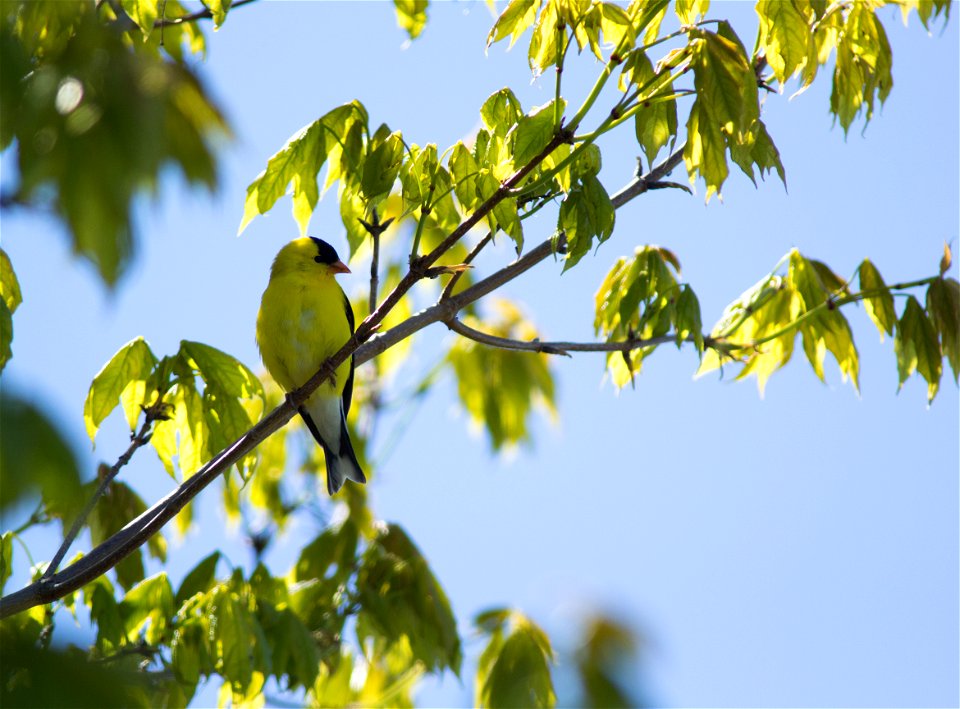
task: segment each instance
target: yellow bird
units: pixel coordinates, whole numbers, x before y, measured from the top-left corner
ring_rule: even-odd
[[[256,325],[256,338],[264,365],[280,386],[288,393],[299,388],[315,373],[326,359],[336,353],[353,334],[355,325],[354,315],[348,298],[334,278],[337,273],[351,273],[331,245],[320,239],[310,237],[293,240],[280,250],[272,265],[269,283],[263,294]],[[311,433],[324,451],[327,471],[327,487],[330,495],[336,494],[346,479],[365,484],[366,478],[356,458],[348,433],[346,418],[351,402],[354,377],[353,357],[337,368],[334,380],[323,383],[298,410]]]

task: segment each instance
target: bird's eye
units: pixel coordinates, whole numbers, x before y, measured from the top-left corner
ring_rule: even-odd
[[[322,260],[320,256],[318,255],[314,257],[314,261],[319,264],[323,263],[322,262]]]

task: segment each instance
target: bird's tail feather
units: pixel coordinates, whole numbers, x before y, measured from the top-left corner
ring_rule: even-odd
[[[347,478],[359,484],[366,484],[366,478],[355,455],[346,425],[345,417],[341,414],[341,426],[339,451],[335,451],[326,443],[308,412],[301,407],[300,413],[309,430],[324,452],[327,471],[327,483],[328,493],[332,496],[337,493]]]

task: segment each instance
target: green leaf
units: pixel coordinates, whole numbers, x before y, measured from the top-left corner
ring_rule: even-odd
[[[137,337],[122,347],[100,371],[94,378],[84,404],[84,420],[89,437],[93,442],[101,424],[122,400],[125,414],[131,430],[135,428],[141,405],[147,405],[152,402],[147,400],[147,380],[158,362],[143,337]]]
[[[211,12],[215,31],[219,29],[224,23],[231,4],[233,0],[206,0],[205,5]]]
[[[522,119],[523,113],[520,102],[509,88],[504,88],[488,96],[481,108],[481,117],[484,127],[494,135],[503,137]]]
[[[428,672],[448,668],[459,674],[461,659],[461,646],[454,617],[446,595],[418,549],[399,526],[390,524],[373,539],[364,555],[355,583],[361,607],[357,622],[357,633],[361,641],[380,638],[390,646],[404,639],[408,642],[414,658],[423,663]]]
[[[124,634],[124,628],[120,613],[119,606],[114,595],[114,588],[106,576],[100,576],[84,586],[82,590],[85,604],[89,609],[91,622],[97,625],[97,635],[96,646],[105,654],[120,645]]]
[[[75,456],[60,431],[44,413],[6,386],[0,399],[0,420],[2,424],[2,439],[7,442],[0,446],[0,468],[4,477],[0,489],[0,509],[6,510],[38,491],[51,514],[70,515],[84,503],[80,493],[79,470]],[[29,442],[29,445],[11,445],[10,442]]]
[[[210,630],[207,618],[188,617],[184,619],[177,617],[177,628],[170,643],[171,653],[171,665],[177,681],[186,688],[195,688],[199,681],[202,673],[213,672],[214,668],[209,660],[210,655],[207,640]]]
[[[253,682],[253,661],[251,647],[255,632],[253,626],[256,622],[247,608],[236,593],[225,586],[220,586],[213,593],[209,607],[209,612],[211,619],[211,629],[220,663],[218,669],[227,682],[244,692]]]
[[[349,707],[354,705],[355,693],[351,687],[351,677],[354,672],[354,658],[345,650],[336,656],[332,663],[321,663],[319,667],[319,674],[311,692],[314,705],[320,707]]]
[[[464,209],[471,212],[480,202],[477,184],[477,179],[479,168],[475,158],[462,142],[458,142],[453,148],[448,163],[454,183],[454,190],[458,200]]]
[[[639,706],[643,703],[631,696],[626,687],[630,686],[628,668],[635,665],[639,641],[629,629],[611,619],[600,616],[592,619],[585,630],[583,643],[576,653],[577,670],[584,693],[583,699],[577,703],[581,706],[604,707],[628,707]]]
[[[522,117],[513,130],[514,141],[513,146],[513,164],[518,168],[522,167],[544,150],[554,136],[558,126],[554,125],[555,100],[544,105],[533,109],[530,113]],[[566,102],[561,98],[560,115],[565,111]]]
[[[401,134],[397,131],[382,137],[376,134],[368,147],[368,152],[363,163],[361,182],[361,188],[364,195],[369,202],[376,202],[385,198],[392,188],[399,172],[404,153],[404,146]],[[385,125],[380,128],[388,130]]]
[[[742,44],[727,22],[720,22],[717,33],[694,29],[690,34],[690,64],[694,71],[694,85],[697,96],[687,122],[688,138],[683,156],[692,182],[698,173],[706,182],[706,200],[720,191],[728,173],[725,150],[729,148],[732,158],[752,180],[754,163],[758,166],[762,175],[774,168],[783,180],[785,176],[779,155],[759,117],[759,101],[755,75]]]
[[[693,291],[689,286],[684,286],[681,291],[676,303],[674,314],[674,324],[677,335],[677,341],[678,347],[688,338],[692,336],[698,353],[703,351],[703,341],[701,313],[699,302]]]
[[[154,646],[169,641],[170,622],[174,611],[174,601],[173,592],[169,580],[163,571],[151,577],[143,580],[128,591],[120,605],[120,614],[124,624],[125,634],[129,642],[134,642],[145,628],[144,636],[147,643]]]
[[[762,51],[778,82],[782,93],[785,82],[796,73],[802,71],[807,64],[811,63],[815,66],[817,62],[817,51],[813,33],[802,5],[791,1],[775,0],[758,0],[755,8],[759,18],[758,46]],[[804,85],[808,85],[813,76],[804,71]]]
[[[508,48],[512,48],[517,40],[535,21],[538,8],[540,4],[539,0],[511,0],[499,16],[488,34],[486,43],[488,47],[492,44],[501,40],[509,35],[510,41]]]
[[[672,98],[667,100],[650,100],[655,97],[672,95],[674,91],[672,82],[668,81],[670,74],[669,68],[661,69],[662,80],[657,80],[658,75],[648,57],[640,48],[632,52],[624,65],[623,77],[646,91],[639,99],[645,106],[635,116],[635,132],[638,142],[644,150],[648,163],[652,164],[661,149],[675,140],[678,126],[676,100]]]
[[[269,636],[273,642],[274,652],[271,661],[273,673],[278,677],[285,674],[288,678],[288,687],[302,686],[310,688],[316,679],[320,670],[320,654],[316,641],[310,631],[291,609],[286,608],[281,611],[276,625],[268,629]]]
[[[578,188],[574,188],[564,199],[560,207],[558,223],[558,229],[567,235],[568,251],[564,264],[564,271],[575,266],[590,249],[595,237],[600,244],[612,235],[615,221],[615,209],[605,189],[595,176],[587,176],[582,179]]]
[[[486,347],[467,339],[460,339],[448,351],[447,360],[456,375],[461,404],[475,424],[486,426],[492,448],[496,450],[530,440],[527,422],[535,406],[549,413],[554,413],[554,385],[548,362],[548,356]],[[515,306],[505,301],[495,301],[500,315],[494,322],[481,321],[470,316],[464,318],[464,323],[496,336],[529,341],[537,338],[537,332]]]
[[[514,198],[507,198],[500,201],[492,210],[492,216],[498,228],[503,230],[514,242],[516,246],[516,251],[518,255],[522,252],[524,242],[522,224],[517,209],[517,200]]]
[[[8,531],[0,535],[0,593],[1,595],[6,583],[12,574],[13,546],[13,541],[14,535],[12,531]]]
[[[913,372],[918,371],[928,384],[928,402],[932,402],[938,390],[942,371],[942,356],[936,330],[917,300],[913,296],[909,296],[905,310],[897,325],[894,347],[897,355],[899,379],[898,391]]]
[[[827,351],[834,355],[844,379],[849,376],[854,387],[859,390],[859,358],[846,317],[832,304],[833,288],[825,285],[817,267],[794,249],[791,253],[787,280],[800,296],[805,312],[826,304],[824,309],[804,321],[800,328],[805,353],[819,378],[824,379],[822,364]]]
[[[394,0],[395,7],[398,25],[407,32],[409,39],[416,39],[420,34],[425,26],[427,19],[426,11],[428,6],[427,0]]]
[[[184,578],[174,598],[174,606],[179,609],[189,599],[199,593],[205,593],[211,590],[215,583],[216,568],[221,556],[220,551],[215,551],[200,561]]]
[[[359,166],[362,147],[362,128],[367,122],[367,112],[361,103],[355,101],[336,108],[294,134],[282,149],[270,158],[264,171],[248,186],[244,212],[238,234],[242,232],[255,216],[268,212],[292,183],[294,214],[302,235],[306,234],[309,219],[319,200],[317,176],[324,163],[329,159],[330,163],[326,186],[331,184],[346,172],[350,174]]]
[[[960,283],[955,279],[942,277],[932,282],[928,289],[926,297],[926,306],[929,317],[940,337],[940,345],[943,353],[947,358],[954,374],[955,383],[958,379],[958,370],[960,370],[960,305]]]
[[[892,53],[886,33],[872,6],[865,3],[854,3],[848,14],[842,31],[837,34],[836,60],[830,104],[830,110],[839,121],[845,133],[856,118],[863,112],[865,123],[872,118],[876,100],[884,102],[893,86],[892,70]]]
[[[208,345],[184,340],[181,344],[180,352],[187,358],[190,365],[201,377],[208,387],[215,387],[228,396],[246,399],[257,398],[265,400],[262,384],[256,375],[248,368],[232,356]]]
[[[868,315],[878,329],[881,339],[886,335],[893,335],[897,319],[892,293],[887,288],[879,272],[869,259],[864,259],[859,268],[859,279],[861,291],[868,292],[878,291],[876,293],[864,298],[864,307]]]
[[[676,14],[682,25],[691,25],[705,17],[710,5],[709,0],[676,0],[675,7]]]
[[[120,4],[124,11],[137,25],[140,29],[143,35],[143,41],[147,41],[154,28],[154,24],[159,16],[159,0],[120,0]]]
[[[367,220],[368,216],[364,199],[353,187],[348,187],[342,182],[340,189],[340,217],[346,229],[346,234],[351,258],[370,235],[361,224],[361,220]]]
[[[528,59],[529,65],[535,77],[539,76],[547,67],[554,65],[559,61],[561,50],[557,28],[560,21],[558,14],[558,2],[547,2],[535,22],[533,32],[528,51]]]
[[[514,627],[510,633],[504,637],[503,627],[497,627],[492,634],[490,643],[481,656],[476,681],[476,705],[482,707],[553,707],[556,703],[550,668],[553,658],[553,652],[547,637],[540,628],[527,618],[518,613],[511,613],[511,620]]]
[[[12,357],[12,342],[13,336],[12,315],[6,303],[0,298],[0,371],[1,373],[6,364]]]
[[[10,313],[14,313],[22,301],[22,295],[20,285],[8,256],[4,250],[0,247],[0,298],[5,304]]]
[[[229,135],[228,125],[187,63],[166,60],[152,44],[144,45],[99,16],[95,8],[84,2],[67,9],[64,2],[54,12],[48,4],[36,5],[38,21],[28,29],[18,22],[4,32],[4,86],[9,87],[7,70],[14,70],[14,111],[9,110],[11,91],[4,88],[4,140],[17,140],[17,175],[4,189],[25,205],[51,209],[68,230],[72,250],[93,264],[106,284],[114,285],[129,263],[136,247],[132,211],[134,200],[157,190],[160,174],[174,165],[188,182],[214,187],[217,181],[214,142]],[[151,31],[158,3],[139,0],[125,3],[145,33]],[[24,53],[29,56],[29,73],[18,77]],[[11,5],[20,16],[31,14]]]
[[[294,569],[294,581],[300,582],[312,579],[331,578],[342,583],[350,575],[356,555],[358,539],[357,526],[348,520],[340,525],[326,529],[302,550]]]

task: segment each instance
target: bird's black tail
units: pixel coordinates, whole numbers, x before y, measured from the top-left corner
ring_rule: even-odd
[[[327,471],[327,485],[328,493],[332,496],[337,493],[347,478],[359,484],[366,484],[366,478],[356,457],[347,429],[345,417],[341,412],[341,424],[339,450],[335,451],[323,438],[311,417],[304,407],[300,407],[299,412],[314,438],[323,449]]]

